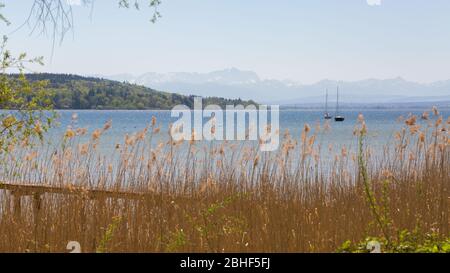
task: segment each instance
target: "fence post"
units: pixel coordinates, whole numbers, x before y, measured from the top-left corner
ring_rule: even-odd
[[[33,196],[33,207],[34,219],[36,226],[38,222],[39,221],[41,205],[41,195],[38,193],[34,193]]]
[[[33,206],[34,222],[34,226],[35,246],[35,252],[38,252],[40,247],[40,241],[38,235],[38,230],[40,218],[41,200],[41,194],[34,192],[33,195]]]
[[[13,198],[13,211],[14,219],[16,222],[20,221],[21,215],[21,194],[20,194],[16,192],[12,192]]]

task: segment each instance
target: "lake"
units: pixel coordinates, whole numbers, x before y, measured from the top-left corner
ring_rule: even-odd
[[[169,124],[175,122],[178,118],[171,118],[171,111],[153,110],[132,111],[126,110],[60,110],[59,115],[59,126],[50,130],[48,136],[52,141],[53,145],[59,145],[66,129],[70,126],[77,128],[87,128],[91,134],[96,128],[103,128],[105,122],[112,120],[112,128],[103,135],[100,144],[100,150],[108,154],[118,144],[123,143],[125,134],[130,135],[144,129],[151,121],[153,115],[157,118],[157,124],[161,129],[161,133],[152,137],[152,143],[156,144],[161,141],[168,141]],[[347,118],[344,122],[329,121],[330,131],[318,133],[316,142],[324,147],[331,145],[340,147],[344,145],[350,149],[356,145],[356,139],[353,133],[359,113],[363,113],[368,129],[368,142],[372,147],[379,148],[394,141],[394,133],[404,126],[404,122],[399,120],[400,116],[406,117],[411,114],[420,116],[426,109],[376,110],[356,110],[345,110],[340,113]],[[324,128],[323,112],[315,110],[280,110],[280,132],[281,136],[288,129],[293,138],[299,138],[305,123],[310,124],[312,132],[318,123]],[[445,120],[450,116],[450,110],[440,111]],[[418,122],[425,126],[427,121],[422,121],[418,117]],[[77,114],[77,120],[72,120],[72,114]],[[90,133],[83,138],[88,138]],[[429,117],[433,119],[431,112]],[[255,144],[256,141],[249,141]]]

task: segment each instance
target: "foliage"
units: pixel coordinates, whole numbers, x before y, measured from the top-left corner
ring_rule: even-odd
[[[27,25],[32,26],[32,33],[37,32],[51,37],[53,41],[53,49],[57,41],[58,42],[62,42],[68,32],[73,30],[74,24],[74,13],[72,9],[73,5],[68,0],[33,0],[26,22],[22,26]],[[152,13],[150,21],[154,23],[161,17],[157,7],[161,4],[161,0],[147,0],[148,6]],[[120,7],[128,8],[132,6],[139,11],[142,5],[141,0],[116,0]],[[95,0],[81,0],[80,4],[91,8],[91,14],[93,11]],[[0,21],[4,19],[0,14]]]
[[[108,225],[108,226],[97,248],[97,253],[104,253],[108,251],[108,247],[107,246],[110,241],[114,238],[114,234],[118,227],[121,223],[122,222],[122,218],[117,216],[112,218],[112,223]]]
[[[193,108],[194,100],[194,96],[188,96],[158,91],[138,85],[107,80],[98,78],[75,76],[77,75],[51,74],[44,73],[42,74],[27,74],[27,78],[31,81],[41,81],[45,80],[49,82],[48,89],[51,95],[52,103],[56,109],[158,109],[172,109],[175,105],[182,104]],[[213,103],[223,106],[231,104],[240,104],[247,105],[250,103],[257,104],[251,101],[233,100],[219,98],[205,98],[203,102],[207,104]]]
[[[195,243],[194,237],[200,238],[200,244],[201,244],[210,251],[218,251],[217,248],[216,242],[221,240],[225,237],[231,238],[229,237],[243,238],[246,232],[247,226],[246,219],[242,217],[231,215],[228,210],[228,207],[238,200],[246,195],[241,194],[237,194],[227,197],[221,201],[213,202],[192,214],[186,213],[185,218],[188,225],[187,229],[195,231],[190,238],[182,228],[178,228],[173,232],[169,232],[167,236],[164,236],[165,251],[170,252],[180,252],[191,244]],[[178,209],[178,205],[173,203],[174,207]]]
[[[175,232],[171,232],[169,238],[166,248],[166,251],[169,252],[173,252],[177,251],[181,249],[187,244],[186,235],[183,229],[180,229]]]
[[[6,19],[8,18],[4,17],[0,12],[0,22],[3,22],[7,24],[8,25],[11,23]],[[5,7],[5,6],[1,1],[0,4],[0,9]]]
[[[0,151],[7,151],[12,146],[18,143],[22,145],[27,145],[32,144],[32,138],[36,137],[42,140],[43,134],[51,125],[54,118],[54,113],[50,111],[51,107],[51,102],[49,94],[45,89],[46,85],[46,81],[39,81],[29,82],[22,72],[24,70],[27,63],[35,63],[42,64],[42,58],[27,59],[26,53],[22,53],[17,57],[12,56],[9,50],[6,49],[7,38],[3,37],[0,54],[1,61],[0,68],[0,108],[3,112],[0,112]],[[13,78],[7,76],[6,72],[11,69],[19,70],[20,74]]]
[[[418,226],[411,232],[407,229],[400,230],[395,238],[391,237],[393,221],[389,213],[389,176],[381,182],[382,187],[381,202],[377,201],[369,175],[368,176],[367,164],[365,160],[364,141],[367,129],[363,116],[360,114],[359,121],[360,126],[355,132],[358,136],[358,162],[359,172],[367,202],[373,217],[383,235],[380,237],[366,237],[365,240],[355,244],[349,240],[345,241],[338,249],[337,252],[367,253],[373,251],[372,247],[374,243],[379,244],[381,252],[390,253],[450,253],[450,237],[441,235],[435,231],[429,232],[422,232]],[[405,122],[410,128],[411,132],[415,132],[415,117],[411,117]],[[443,119],[439,118],[435,124],[436,129],[438,128]],[[420,217],[416,220],[420,221]],[[418,143],[423,143],[423,140]],[[447,130],[440,130],[444,132]],[[425,138],[425,135],[421,135]]]
[[[338,252],[347,253],[368,253],[372,250],[368,248],[369,242],[376,242],[380,243],[382,253],[450,253],[450,237],[443,238],[436,233],[433,232],[429,233],[423,233],[416,229],[411,232],[407,230],[402,230],[398,235],[397,239],[389,242],[383,237],[368,237],[364,240],[355,244],[348,240],[338,249]]]
[[[154,23],[159,19],[157,18],[161,18],[161,15],[157,9],[157,7],[161,4],[161,0],[148,0],[148,5],[149,7],[154,9],[154,12],[152,17],[150,21],[153,23]],[[129,8],[131,4],[132,5],[133,5],[135,9],[139,10],[141,6],[141,4],[139,0],[132,0],[134,1],[126,0],[120,0],[119,2],[119,6],[122,7]]]
[[[235,194],[235,195],[227,197],[224,200],[212,203],[204,208],[194,215],[185,215],[187,221],[200,238],[203,245],[210,251],[218,251],[221,247],[215,242],[220,242],[223,238],[228,237],[228,238],[235,237],[240,239],[245,237],[246,231],[248,228],[247,221],[244,217],[232,215],[228,212],[228,208],[235,202],[245,196],[244,194]]]
[[[210,206],[201,213],[201,223],[195,226],[196,230],[205,238],[207,243],[209,244],[209,241],[218,237],[230,236],[235,233],[238,237],[242,237],[245,232],[246,228],[246,222],[245,218],[229,215],[224,211],[227,207],[233,203],[233,201],[240,197],[240,195],[236,195],[227,198],[223,201],[211,204]]]
[[[367,128],[364,119],[361,114],[358,119],[360,127],[357,131],[358,139],[358,161],[359,173],[364,189],[364,193],[366,197],[368,205],[375,220],[382,232],[387,241],[388,245],[390,240],[389,233],[389,228],[391,225],[391,221],[389,218],[387,205],[388,201],[387,196],[387,180],[383,181],[383,200],[380,202],[378,202],[372,189],[373,186],[369,177],[367,166],[365,159],[364,143],[365,137],[367,133]]]

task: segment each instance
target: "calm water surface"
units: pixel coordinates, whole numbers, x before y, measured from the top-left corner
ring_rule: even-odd
[[[93,110],[65,110],[59,112],[59,126],[51,130],[48,135],[52,141],[52,145],[59,145],[65,130],[70,126],[77,128],[87,128],[89,132],[102,127],[108,120],[112,120],[112,128],[101,137],[100,150],[105,153],[110,153],[118,143],[123,143],[125,135],[135,133],[145,128],[151,121],[152,115],[157,118],[158,125],[161,129],[161,133],[153,138],[153,144],[168,139],[168,133],[169,124],[175,122],[178,118],[171,118],[171,111],[151,110],[140,111],[110,110],[97,111]],[[379,148],[394,141],[394,133],[399,130],[405,124],[397,119],[401,116],[406,117],[411,114],[421,115],[425,109],[404,109],[400,110],[361,110],[341,111],[346,118],[345,122],[329,122],[331,129],[327,132],[318,133],[317,143],[327,148],[330,144],[341,146],[345,145],[349,149],[355,148],[356,140],[353,133],[360,112],[364,115],[369,131],[368,141],[372,147]],[[309,124],[313,132],[317,122],[324,126],[323,112],[312,110],[280,110],[280,129],[281,135],[287,128],[292,136],[299,138],[304,125]],[[439,112],[446,120],[450,114],[450,110]],[[74,122],[71,117],[75,112],[79,118]],[[426,125],[424,121],[419,121]]]

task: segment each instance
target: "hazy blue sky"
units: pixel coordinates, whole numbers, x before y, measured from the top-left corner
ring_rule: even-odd
[[[32,55],[43,55],[47,61],[43,71],[88,74],[103,74],[187,71],[185,72],[206,72],[231,67],[255,71],[263,78],[290,79],[304,83],[309,83],[323,79],[354,80],[369,78],[391,78],[399,76],[409,80],[423,82],[450,79],[450,0],[382,0],[380,5],[368,5],[366,0],[169,0],[162,0],[160,11],[163,16],[155,25],[150,23],[150,10],[135,11],[118,8],[117,1],[109,0],[96,0],[92,20],[89,16],[90,8],[74,6],[75,32],[67,36],[62,45],[55,48],[53,59],[50,63],[51,38],[34,35],[30,36],[30,27],[25,27],[10,35],[10,47],[14,52],[25,51]],[[33,0],[3,0],[7,6],[2,12],[14,23],[10,26],[1,25],[1,34],[8,34],[25,20]],[[379,0],[368,0],[375,3]]]

